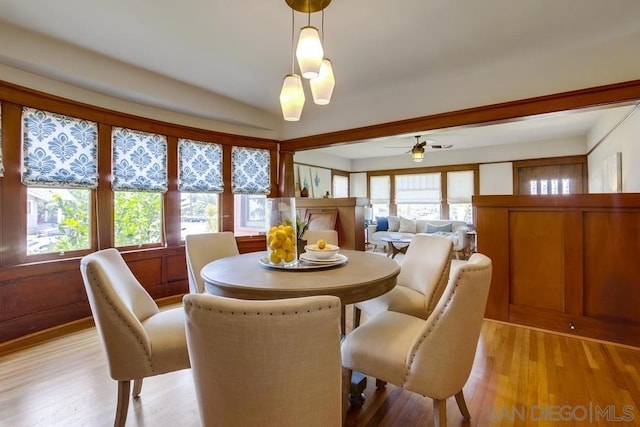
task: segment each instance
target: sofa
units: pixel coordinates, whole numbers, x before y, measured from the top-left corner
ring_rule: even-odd
[[[374,223],[368,225],[367,230],[368,243],[373,246],[374,252],[377,246],[382,246],[386,251],[388,243],[380,238],[387,238],[400,239],[410,237],[418,233],[424,233],[449,239],[453,242],[453,248],[456,258],[466,253],[469,243],[468,233],[469,229],[467,225],[464,221],[449,220],[441,220],[421,219],[415,220],[404,218],[400,216],[390,216],[386,217],[377,217]]]

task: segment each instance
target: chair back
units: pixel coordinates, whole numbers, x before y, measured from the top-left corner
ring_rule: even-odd
[[[340,337],[340,323],[341,311],[339,298],[331,296],[320,296],[261,301],[239,300],[204,294],[188,294],[183,298],[186,317],[187,341],[202,425],[279,427],[294,426],[340,426],[342,419]]]
[[[434,309],[446,287],[449,278],[453,246],[451,240],[424,234],[416,234],[412,239],[401,264],[401,270],[397,279],[397,285],[410,288],[425,295],[425,318],[427,318]]]
[[[472,368],[490,286],[492,270],[491,260],[483,254],[473,254],[467,263],[454,268],[450,279],[440,301],[425,323],[421,333],[416,338],[409,352],[407,360],[407,378],[404,386],[410,390],[437,399],[444,399],[459,392],[466,382]]]
[[[107,356],[111,377],[117,380],[130,380],[152,375],[150,340],[141,323],[159,312],[158,306],[132,273],[117,249],[110,248],[87,255],[81,259],[80,268],[94,320]]]
[[[200,293],[204,292],[204,281],[200,274],[201,270],[207,263],[222,258],[240,254],[239,253],[236,241],[233,232],[218,232],[214,233],[192,234],[185,236],[185,250],[187,265],[189,288],[190,293]]]
[[[303,236],[303,237],[307,242],[309,244],[315,244],[318,240],[323,239],[328,243],[335,245],[339,245],[338,240],[338,232],[335,230],[317,230],[307,230]]]

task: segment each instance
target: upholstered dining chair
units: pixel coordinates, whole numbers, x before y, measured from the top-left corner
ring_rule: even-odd
[[[408,314],[425,320],[434,308],[443,292],[449,277],[453,246],[452,242],[448,239],[422,234],[416,234],[413,238],[402,261],[400,273],[397,278],[397,285],[390,291],[378,297],[355,304],[353,324],[356,328],[360,323],[361,311],[363,311],[370,317],[387,310]]]
[[[205,294],[188,294],[183,298],[186,317],[186,330],[196,394],[202,426],[259,426],[263,427],[340,426],[342,421],[342,371],[340,359],[340,299],[333,296],[319,296],[272,300],[240,300]]]
[[[318,240],[323,239],[329,244],[338,245],[338,232],[335,230],[314,230],[307,230],[303,236],[303,239],[307,241],[308,244],[315,244]]]
[[[160,311],[157,305],[131,272],[118,250],[111,248],[89,254],[81,259],[80,268],[94,320],[107,358],[111,377],[118,382],[118,393],[114,426],[125,426],[129,402],[130,381],[134,380],[133,397],[137,397],[141,391],[143,378],[179,370],[190,367],[184,325],[184,312],[182,308]]]
[[[342,345],[342,363],[345,368],[363,373],[434,399],[433,405],[435,426],[446,426],[446,399],[453,395],[464,418],[470,420],[470,415],[465,402],[462,389],[467,381],[472,368],[486,304],[492,273],[492,264],[489,258],[481,254],[473,254],[467,263],[455,267],[442,297],[429,317],[425,320],[401,313],[386,311],[376,315],[347,335]]]
[[[189,289],[191,293],[202,293],[205,289],[204,281],[200,274],[200,272],[205,265],[210,262],[221,258],[238,255],[239,251],[237,245],[233,232],[216,232],[214,233],[190,234],[185,237],[185,250],[188,275]]]

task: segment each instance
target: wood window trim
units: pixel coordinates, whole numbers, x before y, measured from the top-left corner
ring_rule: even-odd
[[[123,251],[147,251],[182,245],[180,237],[180,194],[177,190],[177,141],[179,137],[220,144],[223,148],[223,169],[225,189],[220,198],[220,231],[233,231],[234,206],[230,183],[231,161],[230,151],[232,146],[266,149],[270,152],[271,166],[271,198],[277,194],[278,166],[278,142],[274,140],[236,135],[187,127],[135,116],[81,103],[0,81],[0,101],[2,109],[2,134],[5,174],[1,180],[0,195],[1,199],[0,216],[3,220],[0,229],[0,236],[4,248],[0,255],[0,267],[7,267],[76,259],[93,251],[114,246],[114,194],[111,188],[111,132],[113,125],[166,135],[168,144],[167,154],[169,187],[163,198],[163,218],[165,242],[134,247],[118,247]],[[21,126],[23,105],[73,117],[98,122],[98,189],[91,191],[91,249],[65,252],[62,256],[57,253],[26,256],[26,212],[27,188],[21,182],[22,137]],[[264,237],[259,235],[258,240],[264,241]]]

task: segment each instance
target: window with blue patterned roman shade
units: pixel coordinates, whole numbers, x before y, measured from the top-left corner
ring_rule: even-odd
[[[23,123],[23,146],[24,166],[22,176],[22,183],[31,186],[65,188],[96,188],[98,183],[97,158],[97,123],[31,108],[24,106],[22,115]]]
[[[270,152],[266,149],[259,149],[233,146],[231,155],[232,159],[232,190],[233,194],[259,194],[266,195],[270,193]]]
[[[113,159],[113,181],[112,186],[113,190],[132,191],[166,192],[168,188],[167,167],[167,141],[166,136],[118,127],[113,127],[112,132]]]
[[[222,168],[222,149],[220,145],[216,144],[180,138],[178,141],[178,155],[179,159],[178,176],[178,188],[180,192],[201,193],[219,193],[223,191]]]

